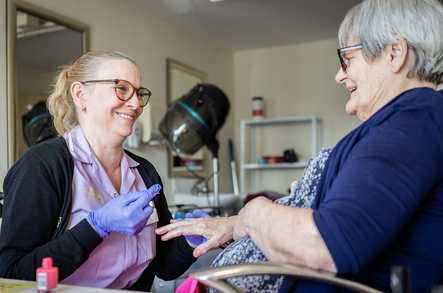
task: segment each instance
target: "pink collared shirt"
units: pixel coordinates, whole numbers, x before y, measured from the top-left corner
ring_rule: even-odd
[[[83,286],[120,289],[129,287],[138,279],[155,255],[156,243],[155,233],[156,223],[148,224],[137,236],[129,236],[118,233],[110,233],[92,252],[87,260],[73,273],[61,283]],[[70,222],[67,229],[71,228],[87,217],[89,212],[98,208],[116,196],[131,192],[147,189],[137,169],[138,163],[127,155],[123,155],[121,163],[121,188],[120,193],[115,189],[106,173],[90,147],[80,127],[77,127],[64,135],[67,144],[74,161],[74,170],[72,186],[73,200]]]

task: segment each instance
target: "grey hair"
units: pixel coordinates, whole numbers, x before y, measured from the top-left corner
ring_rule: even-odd
[[[366,0],[351,9],[345,17],[340,26],[338,37],[339,47],[354,45],[348,42],[354,41],[361,42],[364,55],[369,61],[379,57],[386,46],[395,42],[398,37],[404,38],[415,57],[415,63],[408,73],[408,77],[412,77],[438,84],[443,82],[443,5],[437,0]]]
[[[59,134],[61,135],[75,127],[78,123],[77,115],[74,103],[70,91],[71,84],[77,81],[83,81],[89,79],[94,79],[94,75],[100,66],[106,61],[114,59],[122,59],[127,60],[138,67],[136,63],[131,57],[119,52],[97,51],[90,51],[81,56],[70,65],[62,67],[55,79],[52,92],[48,98],[47,103],[49,111],[53,117],[54,126]]]

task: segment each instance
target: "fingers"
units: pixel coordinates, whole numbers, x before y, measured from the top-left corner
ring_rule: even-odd
[[[159,184],[152,185],[149,189],[137,192],[134,192],[127,195],[128,196],[128,200],[127,204],[132,206],[135,208],[140,208],[140,207],[144,209],[149,203],[152,199],[160,193],[161,187]]]
[[[180,221],[171,220],[171,224],[166,225],[156,229],[156,233],[159,235],[164,234],[172,230],[179,228],[181,226],[186,225],[190,222]]]
[[[196,247],[193,252],[193,256],[197,258],[205,254],[210,250],[217,248],[221,245],[218,239],[214,237]]]
[[[182,236],[193,235],[199,235],[194,232],[193,231],[192,227],[182,227],[182,228],[169,231],[161,236],[161,239],[164,241],[170,240],[170,239]]]
[[[181,221],[164,226],[156,229],[156,234],[163,235],[161,238],[164,241],[177,237],[181,236],[194,235],[201,235],[205,236],[204,233],[204,229],[195,221],[190,220],[188,221]]]
[[[206,218],[210,216],[205,212],[203,210],[197,209],[192,211],[192,217],[195,218]]]
[[[141,192],[144,193],[145,204],[143,207],[149,203],[155,196],[159,194],[161,189],[161,185],[159,184],[154,184],[148,189]]]
[[[150,200],[149,201],[153,199],[156,195],[160,193],[161,189],[162,188],[160,184],[155,184],[150,187],[150,188],[145,191],[148,193],[149,193]]]
[[[139,191],[135,192],[131,192],[123,195],[117,198],[120,199],[121,199],[125,205],[129,205],[140,198],[144,196],[146,194],[142,191]]]
[[[196,209],[192,211],[185,214],[185,218],[187,219],[198,218],[207,218],[210,216],[207,213],[202,210],[198,209]]]
[[[147,206],[143,208],[143,213],[144,211],[145,215],[149,217],[152,213],[154,209],[149,205],[147,205]]]
[[[171,219],[170,224],[160,227],[156,230],[159,234],[163,234],[171,230],[178,229],[180,229],[184,227],[193,227],[196,232],[198,230],[196,229],[203,230],[201,226],[205,226],[205,222],[200,219],[188,219],[186,220],[172,220]]]
[[[126,194],[122,197],[125,199],[126,204],[130,204],[130,203],[139,199],[140,198],[145,198],[149,201],[148,202],[152,200],[159,193],[161,189],[161,185],[159,184],[154,184],[149,188],[145,190],[133,192]]]
[[[143,208],[145,208],[153,199],[156,196],[160,193],[161,187],[159,184],[155,184],[145,191],[146,194],[147,192],[147,197],[146,195],[145,200],[143,203]]]

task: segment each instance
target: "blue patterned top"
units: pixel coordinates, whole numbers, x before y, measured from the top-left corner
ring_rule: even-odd
[[[320,181],[321,175],[331,151],[330,149],[324,149],[319,152],[318,156],[310,160],[300,180],[293,184],[290,195],[277,200],[276,203],[287,206],[302,208],[309,208],[313,202],[314,198],[317,193],[317,188]],[[267,261],[266,257],[249,237],[245,236],[230,245],[216,257],[212,264],[212,267],[220,267],[229,265]],[[277,292],[283,280],[283,276],[258,275],[227,279],[230,283],[249,292]]]

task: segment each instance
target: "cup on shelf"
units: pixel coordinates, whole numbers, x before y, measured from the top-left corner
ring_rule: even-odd
[[[253,119],[260,119],[264,118],[264,101],[263,97],[257,96],[252,98],[252,115]]]

